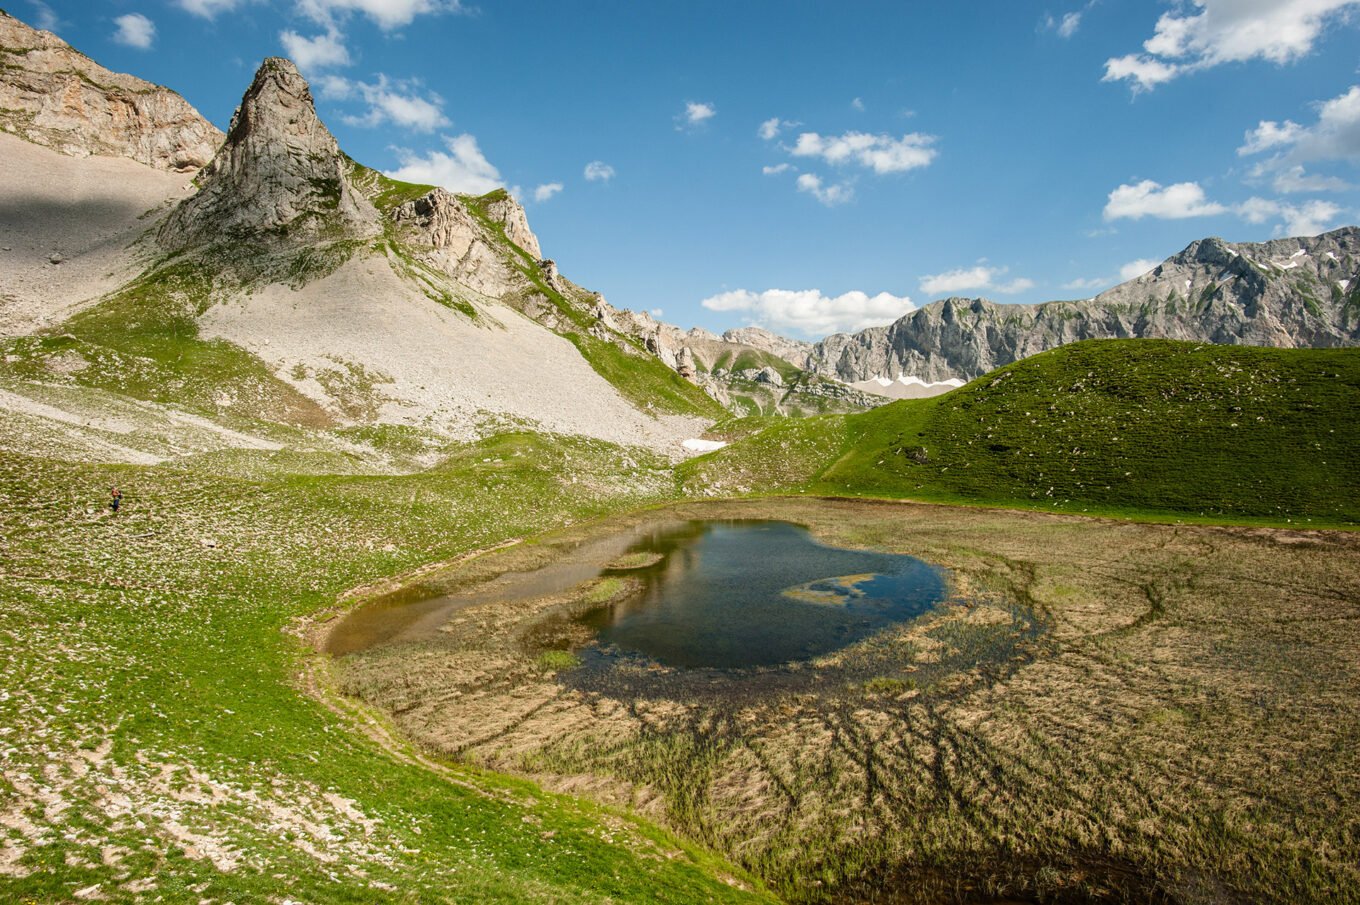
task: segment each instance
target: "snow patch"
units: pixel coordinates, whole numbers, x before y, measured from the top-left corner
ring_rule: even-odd
[[[719,441],[707,440],[696,438],[682,440],[682,446],[687,449],[698,452],[708,452],[717,450],[725,447],[729,444],[724,441]]]
[[[1297,258],[1301,256],[1307,256],[1306,250],[1301,248],[1291,255],[1291,259],[1293,258]]]
[[[1342,279],[1337,281],[1337,284],[1340,288],[1342,292],[1348,292],[1350,284],[1350,279]]]

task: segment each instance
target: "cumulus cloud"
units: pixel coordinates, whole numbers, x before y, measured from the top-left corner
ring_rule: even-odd
[[[823,136],[814,132],[801,133],[790,153],[799,157],[817,157],[832,165],[858,164],[879,174],[901,172],[929,165],[938,154],[931,145],[936,141],[934,136],[918,133],[908,133],[899,138],[884,134],[873,134],[851,131],[839,136]]]
[[[388,123],[418,132],[427,132],[449,125],[449,121],[442,111],[443,99],[434,93],[422,93],[420,83],[414,80],[392,80],[379,73],[377,82],[371,83],[350,80],[335,76],[325,77],[319,81],[323,97],[344,100],[358,97],[368,105],[368,111],[362,115],[342,117],[346,123],[357,126],[374,127]]]
[[[691,129],[700,126],[716,115],[716,107],[710,103],[690,101],[686,103],[684,111],[677,118],[677,129]]]
[[[851,291],[832,298],[815,289],[797,291],[777,289],[762,291],[737,290],[723,293],[704,299],[701,303],[705,309],[723,312],[740,312],[744,314],[746,323],[777,331],[791,331],[811,337],[819,337],[838,332],[850,332],[891,323],[914,310],[914,306],[908,296],[900,297],[884,292],[871,296],[861,291]]]
[[[1297,141],[1304,130],[1301,126],[1289,120],[1285,120],[1282,124],[1272,121],[1260,121],[1256,128],[1248,131],[1244,134],[1244,144],[1237,149],[1238,156],[1247,156],[1284,145],[1290,145]]]
[[[342,36],[337,30],[332,29],[322,34],[309,38],[288,29],[280,33],[279,37],[288,57],[304,72],[313,73],[323,69],[349,65],[351,61],[349,53]]]
[[[762,175],[778,175],[794,169],[791,164],[786,162],[781,164],[762,166]]]
[[[1122,184],[1110,193],[1103,214],[1106,221],[1124,218],[1137,220],[1147,216],[1162,219],[1180,219],[1221,214],[1229,211],[1224,205],[1208,201],[1202,188],[1196,182],[1187,182],[1164,186],[1151,180],[1144,180],[1135,185]]]
[[[778,137],[783,129],[795,127],[799,124],[793,121],[786,120],[782,120],[778,117],[773,117],[762,122],[757,131],[759,137],[766,141],[771,141]]]
[[[533,197],[536,202],[544,202],[550,199],[563,190],[564,184],[557,182],[538,185],[534,190]]]
[[[607,182],[613,179],[615,175],[615,169],[610,165],[602,161],[594,160],[585,165],[583,173],[585,180],[593,182]]]
[[[323,25],[332,26],[338,21],[354,13],[365,15],[382,29],[390,30],[408,25],[419,15],[448,12],[468,12],[457,0],[298,0],[297,7],[302,14]],[[230,0],[181,0],[181,2],[206,2],[213,3],[230,2]]]
[[[445,151],[435,151],[423,156],[407,149],[394,148],[401,166],[385,173],[391,178],[410,183],[439,185],[455,193],[483,194],[504,185],[498,169],[488,161],[479,148],[475,137],[468,133],[455,136],[444,136]]]
[[[1088,291],[1102,288],[1109,285],[1112,281],[1110,279],[1102,277],[1094,278],[1078,278],[1062,284],[1061,288],[1068,290],[1075,290]]]
[[[920,285],[922,291],[930,295],[954,295],[962,293],[987,291],[1003,294],[1012,294],[1025,291],[1034,287],[1034,281],[1021,277],[1006,281],[999,280],[1007,273],[1007,268],[998,268],[980,264],[974,267],[957,269],[922,277]]]
[[[826,184],[820,177],[814,174],[806,173],[800,175],[796,182],[797,189],[801,192],[811,194],[820,202],[828,207],[846,203],[853,198],[853,187],[847,183]]]
[[[1302,164],[1284,168],[1275,173],[1272,185],[1276,191],[1283,194],[1302,193],[1335,192],[1348,190],[1353,187],[1341,178],[1306,172]]]
[[[1132,280],[1154,269],[1163,262],[1151,259],[1137,259],[1123,265],[1120,269],[1120,281],[1127,281]]]
[[[1135,90],[1146,90],[1180,75],[1231,62],[1242,62],[1259,59],[1282,65],[1309,55],[1326,28],[1360,5],[1360,0],[1190,0],[1159,16],[1153,36],[1143,42],[1143,52],[1107,60],[1104,81],[1130,80]]]
[[[156,28],[154,22],[146,16],[139,13],[129,13],[115,18],[116,31],[112,37],[115,42],[139,49],[148,49],[152,46],[156,33]]]

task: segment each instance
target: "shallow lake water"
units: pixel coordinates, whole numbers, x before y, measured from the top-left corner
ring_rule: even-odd
[[[944,571],[911,556],[834,548],[815,541],[805,528],[790,523],[766,521],[692,521],[639,538],[625,553],[645,561],[644,554],[661,555],[659,561],[641,568],[605,572],[639,578],[644,586],[641,594],[588,612],[579,620],[593,629],[601,642],[623,650],[641,653],[669,666],[727,668],[766,666],[818,657],[863,639],[892,624],[913,619],[944,599],[948,591]]]
[[[621,601],[586,612],[577,620],[593,631],[607,658],[611,653],[640,654],[672,667],[728,669],[771,665],[814,658],[863,639],[892,624],[915,618],[942,600],[948,591],[944,571],[910,556],[837,548],[818,543],[804,527],[785,522],[690,520],[634,528],[567,548],[555,562],[528,571],[510,571],[456,593],[439,594],[418,586],[396,592],[347,614],[330,632],[325,649],[338,656],[390,643],[434,637],[455,613],[467,607],[563,593],[599,576],[626,576],[640,581],[642,591]]]

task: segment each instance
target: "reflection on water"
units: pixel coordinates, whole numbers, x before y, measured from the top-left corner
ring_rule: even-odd
[[[917,617],[946,596],[944,572],[913,557],[834,548],[817,543],[804,528],[783,522],[696,521],[656,530],[627,547],[626,553],[654,552],[663,556],[655,565],[622,573],[643,580],[643,591],[635,597],[590,611],[580,620],[595,630],[600,640],[624,650],[640,652],[670,666],[730,668],[772,665],[820,656],[860,640],[888,626]]]

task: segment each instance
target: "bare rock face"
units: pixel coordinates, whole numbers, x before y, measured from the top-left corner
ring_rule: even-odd
[[[676,370],[679,376],[692,381],[696,379],[698,373],[693,352],[688,346],[681,348],[677,356]]]
[[[177,206],[159,232],[162,243],[170,247],[212,244],[227,239],[308,241],[372,237],[382,233],[380,216],[375,207],[351,184],[350,165],[341,153],[335,139],[317,117],[309,85],[290,61],[271,57],[263,62],[234,117],[224,144],[200,176],[201,191]]]
[[[747,327],[725,331],[722,335],[722,341],[747,346],[773,354],[800,367],[804,365],[813,348],[812,343],[788,338],[758,327]]]
[[[524,283],[492,245],[482,226],[457,197],[442,188],[436,188],[423,196],[404,203],[391,212],[404,246],[427,265],[481,294],[492,297],[501,297],[523,287]]]
[[[1282,239],[1264,243],[1231,245],[1218,238],[1199,240],[1148,273],[1088,300],[1030,305],[998,305],[983,299],[952,298],[928,305],[887,326],[831,336],[814,345],[805,367],[850,383],[902,375],[930,382],[954,378],[971,379],[995,368],[1060,345],[1084,339],[1142,337],[1289,348],[1360,346],[1360,229],[1348,227],[1314,237]]]
[[[116,73],[103,68],[51,33],[34,29],[0,10],[0,129],[72,157],[109,156],[129,158],[161,170],[190,173],[208,164],[223,139],[222,133],[204,118],[177,93],[129,75]]]
[[[542,259],[542,254],[538,240],[530,228],[524,208],[507,193],[503,193],[503,197],[497,197],[485,206],[485,212],[489,218],[501,224],[504,228],[506,237],[526,252],[535,260]]]

